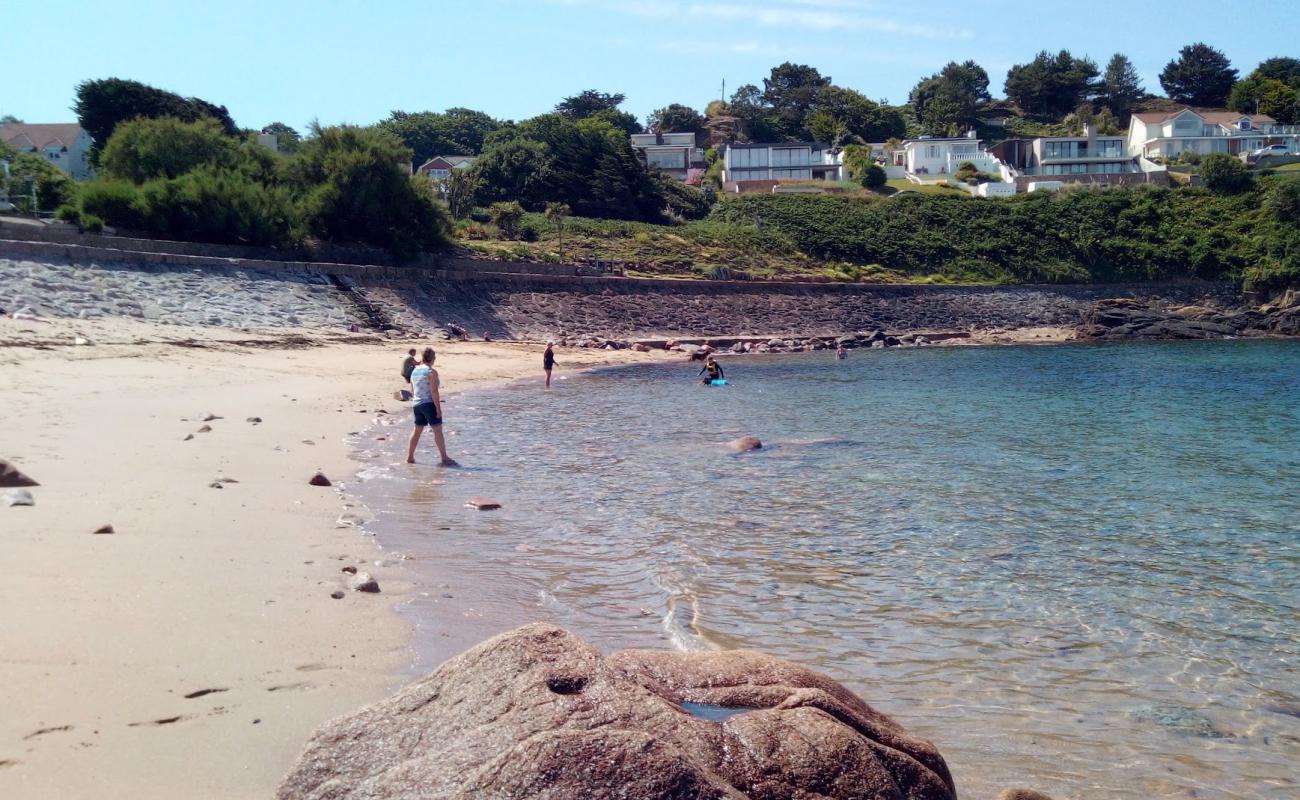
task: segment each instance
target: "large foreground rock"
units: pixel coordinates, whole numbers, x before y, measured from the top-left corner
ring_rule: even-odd
[[[29,487],[39,485],[36,481],[22,472],[15,466],[4,459],[0,459],[0,487]]]
[[[931,743],[910,734],[830,678],[776,658],[745,651],[698,653],[628,650],[605,657],[592,646],[556,626],[535,623],[494,638],[453,659],[396,695],[318,729],[278,792],[280,800],[382,800],[388,798],[637,798],[641,800],[690,798],[954,800],[955,793],[947,765]],[[687,712],[683,702],[746,709],[719,721]]]

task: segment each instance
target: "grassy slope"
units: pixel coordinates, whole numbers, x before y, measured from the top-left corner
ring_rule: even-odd
[[[1259,178],[1256,188],[1235,196],[1219,196],[1202,189],[1137,188],[1020,195],[1006,200],[973,198],[953,189],[893,196],[745,195],[721,199],[706,220],[668,226],[589,219],[570,219],[565,229],[565,262],[593,258],[628,261],[631,274],[680,277],[751,278],[807,277],[840,281],[982,283],[1128,281],[1199,278],[1241,280],[1256,274],[1290,274],[1300,256],[1300,227],[1266,213],[1264,201],[1278,182],[1296,179],[1282,175]],[[467,226],[462,224],[462,244],[482,254],[558,262],[559,244],[555,230],[541,215],[529,215],[524,224],[526,241],[483,240],[483,226],[472,226],[476,239],[464,238]]]

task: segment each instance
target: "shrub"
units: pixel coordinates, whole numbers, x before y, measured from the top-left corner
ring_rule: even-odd
[[[93,233],[99,233],[103,231],[105,224],[104,220],[94,215],[87,214],[81,218],[81,227],[83,231]]]
[[[129,180],[138,184],[156,178],[174,178],[202,166],[232,167],[236,162],[240,145],[239,141],[225,134],[221,125],[213,118],[202,118],[193,122],[185,122],[172,117],[134,119],[119,123],[105,145],[99,158],[99,167],[105,175]]]
[[[80,205],[82,214],[95,216],[115,227],[139,231],[147,229],[137,187],[128,181],[101,178],[82,185],[80,191]]]
[[[148,182],[139,187],[139,198],[136,205],[142,214],[146,231],[196,241],[267,246],[288,246],[297,240],[293,203],[285,190],[268,188],[232,170],[208,167],[186,173],[177,179],[160,179]]]
[[[862,171],[861,178],[861,183],[863,187],[870,189],[877,189],[886,185],[887,177],[885,170],[875,163],[869,165]]]
[[[1269,213],[1279,222],[1295,226],[1300,226],[1300,178],[1278,181],[1269,191],[1266,197],[1265,205]]]
[[[79,208],[74,205],[63,205],[58,208],[55,215],[57,219],[68,223],[81,226],[81,213]]]
[[[491,221],[498,228],[501,238],[513,240],[518,238],[521,223],[524,213],[522,206],[515,201],[493,203],[490,207]]]
[[[1252,179],[1241,160],[1226,154],[1216,153],[1205,156],[1202,160],[1199,171],[1205,187],[1218,194],[1231,194],[1239,192],[1250,186]]]
[[[411,258],[420,252],[444,248],[451,232],[446,212],[434,200],[430,182],[421,176],[409,176],[401,165],[409,163],[411,151],[389,133],[352,126],[317,128],[284,167],[285,183],[297,196],[297,212],[307,232],[327,241],[364,244],[385,249],[401,260]]]
[[[1177,156],[1178,160],[1190,165],[1199,165],[1202,160],[1202,155],[1199,151],[1193,150],[1185,150]]]

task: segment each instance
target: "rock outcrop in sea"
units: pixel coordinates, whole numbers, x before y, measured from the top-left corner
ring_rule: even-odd
[[[690,652],[627,649],[608,656],[561,628],[538,622],[498,636],[460,655],[392,697],[326,724],[316,732],[278,791],[279,800],[382,800],[388,798],[694,798],[781,798],[955,800],[956,792],[946,763],[933,744],[910,733],[832,679],[789,662],[750,651]]]
[[[1118,298],[1095,301],[1084,313],[1077,334],[1084,339],[1199,339],[1244,336],[1300,336],[1300,296],[1288,292],[1279,302],[1262,306],[1256,309],[1240,308],[1226,310],[1198,305],[1173,307],[1131,299]]]

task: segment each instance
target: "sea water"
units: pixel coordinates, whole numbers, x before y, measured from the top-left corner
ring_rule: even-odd
[[[420,672],[494,633],[534,620],[552,620],[608,650],[628,646],[758,649],[825,671],[940,748],[964,797],[991,797],[1006,786],[1029,785],[1064,798],[1282,798],[1300,793],[1300,342],[1222,342],[854,351],[844,362],[827,353],[725,360],[729,386],[701,386],[695,364],[647,365],[565,377],[546,390],[538,379],[446,401],[449,447],[465,468],[439,469],[431,441],[415,468],[402,464],[408,420],[394,418],[356,442],[365,467],[357,494],[377,515],[370,529],[385,547],[407,554],[418,592],[406,609],[415,623]],[[762,450],[736,454],[722,444],[744,434],[761,438]],[[491,496],[503,509],[484,513],[463,505],[470,496]]]

